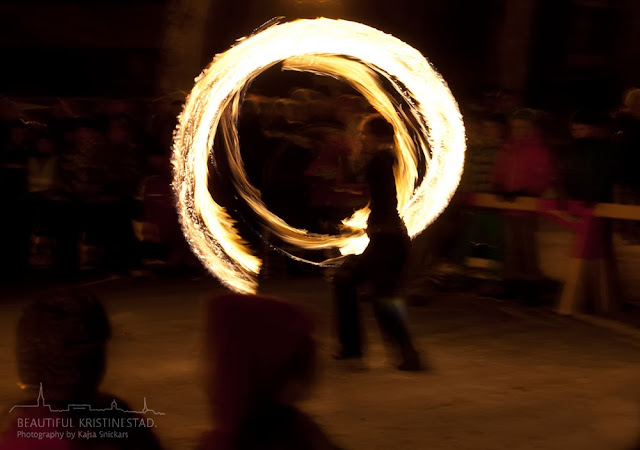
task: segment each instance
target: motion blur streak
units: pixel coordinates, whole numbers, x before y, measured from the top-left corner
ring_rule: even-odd
[[[458,184],[464,163],[465,139],[463,122],[456,103],[445,82],[419,52],[403,42],[378,30],[355,22],[320,18],[300,20],[274,25],[238,42],[230,50],[218,55],[197,79],[183,109],[174,137],[174,183],[183,230],[193,250],[210,272],[232,289],[242,292],[255,292],[261,261],[251,251],[235,229],[231,216],[212,199],[208,191],[208,159],[219,124],[229,158],[234,186],[239,194],[256,213],[269,230],[286,242],[308,249],[339,248],[342,255],[362,252],[368,241],[365,231],[368,208],[358,211],[350,218],[344,220],[342,234],[329,236],[294,228],[268,210],[260,198],[260,193],[249,183],[240,155],[236,125],[243,89],[258,75],[276,63],[284,62],[285,68],[312,72],[342,78],[358,89],[394,127],[399,163],[396,172],[400,212],[412,238],[428,226],[446,207]],[[411,121],[377,82],[376,73],[387,79],[408,105]],[[417,180],[418,150],[428,163],[424,179]],[[417,132],[413,138],[406,126]]]

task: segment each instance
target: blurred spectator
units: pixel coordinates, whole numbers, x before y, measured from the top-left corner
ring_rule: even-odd
[[[217,450],[293,450],[308,449],[321,450],[338,449],[313,420],[296,406],[308,395],[316,376],[316,344],[313,334],[313,325],[309,317],[295,306],[275,299],[239,294],[226,294],[215,297],[206,307],[205,354],[206,387],[214,418],[214,429],[204,435],[199,448]]]
[[[262,182],[262,171],[267,157],[271,151],[273,146],[273,139],[267,139],[263,134],[261,120],[261,116],[264,112],[261,106],[260,100],[254,96],[247,95],[241,105],[238,123],[238,134],[242,159],[246,173],[252,185],[259,190],[263,189]]]
[[[554,177],[551,152],[544,142],[536,123],[536,114],[530,110],[520,110],[511,117],[509,124],[509,135],[507,140],[497,153],[493,169],[492,177],[495,191],[507,197],[514,197],[519,195],[530,196],[540,196],[551,187]]]
[[[570,199],[593,203],[612,201],[614,180],[614,157],[610,139],[611,125],[609,116],[603,111],[582,109],[574,113],[570,123],[571,144],[566,151],[561,166],[561,179],[566,193]]]
[[[350,216],[357,209],[364,207],[367,202],[367,194],[363,168],[359,165],[362,159],[358,157],[361,145],[359,141],[359,127],[365,112],[370,112],[370,107],[363,97],[354,95],[342,95],[327,102],[333,108],[333,117],[316,129],[323,133],[322,138],[315,140],[314,158],[305,173],[310,186],[310,201],[314,212],[312,216],[316,218],[316,226],[319,231],[332,234],[337,232],[341,220]]]
[[[614,137],[618,156],[617,161],[618,183],[627,190],[637,194],[640,190],[640,183],[636,168],[640,159],[640,153],[637,148],[640,148],[640,89],[632,89],[626,94],[623,107],[618,112],[616,116],[615,129],[615,136]]]
[[[507,200],[513,200],[517,196],[526,196],[539,197],[552,187],[554,176],[554,169],[550,150],[545,144],[536,123],[536,114],[530,110],[520,110],[511,117],[509,124],[509,135],[507,140],[498,152],[493,170],[494,190]],[[537,301],[538,289],[542,276],[538,263],[538,256],[536,235],[537,221],[535,213],[507,211],[503,214],[505,218],[504,257],[505,296],[525,297],[530,301]]]
[[[503,254],[503,230],[502,215],[494,210],[485,209],[466,209],[466,217],[460,251],[463,263],[473,276],[483,278],[494,278],[499,277],[498,271],[502,264]],[[506,124],[503,114],[485,114],[479,116],[476,139],[470,138],[460,190],[481,193],[492,193],[494,188],[492,173],[498,153],[504,144],[506,136]]]
[[[329,121],[333,112],[332,101],[322,93],[312,89],[301,88],[294,90],[291,94],[290,98],[306,105],[309,122],[318,123],[325,123]]]
[[[64,189],[69,197],[84,203],[94,202],[99,200],[104,195],[107,178],[103,165],[103,160],[106,154],[106,139],[96,120],[89,118],[75,120],[71,125],[71,131],[69,145],[61,156],[61,167],[65,184]]]
[[[304,229],[308,229],[311,221],[311,215],[309,211],[309,194],[305,181],[304,172],[311,159],[311,150],[306,142],[301,146],[298,139],[290,139],[287,135],[277,143],[268,156],[263,167],[262,198],[265,204],[271,211],[293,227]],[[276,241],[276,237],[267,232],[264,228],[261,232],[265,239],[262,245],[264,264],[262,274],[266,277],[282,276],[286,274],[291,264],[289,259],[279,252],[273,251],[272,246],[274,245],[287,251],[293,250],[293,246],[284,242]]]
[[[128,433],[126,438],[111,438],[97,433],[98,429],[82,425],[81,418],[92,418],[94,414],[103,419],[130,419],[142,417],[127,411],[133,410],[125,402],[110,394],[98,390],[106,368],[106,346],[111,334],[110,324],[102,304],[90,291],[70,290],[48,294],[29,304],[23,311],[18,323],[16,342],[16,355],[19,377],[27,397],[17,405],[31,405],[38,398],[37,407],[16,408],[3,414],[3,424],[0,436],[0,450],[87,449],[147,449],[152,450],[161,448],[157,440],[148,427],[98,427],[100,431],[119,431]],[[21,437],[19,431],[62,432],[64,439],[36,439]],[[96,438],[81,440],[77,434],[78,430],[96,432]],[[43,426],[27,427],[21,425],[25,419],[34,420]],[[70,408],[69,405],[91,406],[91,410],[103,409],[94,413],[84,408]],[[76,433],[76,440],[68,439],[67,431]],[[108,408],[115,400],[120,410]]]
[[[170,273],[176,274],[193,269],[201,269],[200,264],[192,253],[183,235],[175,205],[175,196],[171,188],[172,178],[170,157],[167,155],[155,154],[149,156],[148,168],[141,181],[137,198],[139,203],[139,214],[136,221],[138,226],[137,237],[141,244],[141,253],[143,258],[152,263],[160,263],[165,266]]]
[[[507,89],[489,89],[483,93],[483,103],[489,111],[507,116],[510,116],[522,108],[524,104],[522,93]]]
[[[27,204],[27,159],[32,151],[32,133],[28,126],[20,120],[9,122],[7,134],[0,150],[0,183],[1,207],[4,212],[0,221],[0,236],[2,252],[0,259],[0,277],[12,278],[25,272],[27,264],[29,226]]]
[[[640,89],[634,87],[626,93],[623,105],[617,113],[614,125],[614,142],[616,158],[616,184],[614,192],[614,202],[625,204],[640,204],[640,178],[636,170],[640,165]],[[619,223],[621,235],[625,241],[635,244],[640,243],[640,227],[637,222],[625,221]]]
[[[162,150],[160,151],[167,151],[172,148],[173,136],[177,122],[177,118],[181,112],[185,101],[186,93],[180,92],[175,92],[167,97],[156,100],[150,106],[151,110],[146,129],[154,143],[154,147]]]
[[[492,178],[492,170],[497,152],[504,140],[505,128],[504,120],[500,114],[482,112],[478,108],[470,109],[464,113],[465,130],[467,145],[464,168],[456,194],[445,210],[424,230],[412,240],[411,254],[409,267],[408,288],[414,300],[421,303],[427,299],[422,292],[425,288],[448,289],[457,287],[462,278],[468,257],[482,252],[483,257],[493,249],[497,230],[494,222],[498,221],[499,215],[489,210],[483,211],[465,206],[464,202],[457,202],[456,198],[464,198],[468,194],[476,192],[491,192],[493,187]]]
[[[308,205],[307,198],[308,193],[305,187],[304,172],[310,161],[311,157],[310,141],[296,133],[294,129],[299,131],[298,125],[287,122],[288,131],[284,132],[282,128],[275,131],[267,131],[267,136],[280,138],[280,142],[275,145],[265,161],[263,169],[262,182],[263,189],[262,193],[265,204],[277,215],[293,226],[303,228],[307,226],[308,216],[304,205]]]
[[[105,149],[106,153],[102,159],[105,176],[105,183],[103,195],[104,201],[100,208],[97,212],[101,218],[99,222],[99,243],[104,249],[104,267],[109,273],[124,274],[130,274],[139,269],[139,251],[132,224],[134,203],[134,199],[141,179],[142,165],[146,155],[145,143],[136,124],[128,116],[115,116],[108,120]]]
[[[57,267],[63,272],[73,275],[80,269],[93,266],[97,257],[89,252],[98,246],[101,220],[100,209],[107,200],[106,195],[107,176],[103,163],[106,153],[106,140],[94,119],[78,119],[69,123],[66,146],[60,154],[60,177],[63,182],[61,193],[65,199],[57,220],[58,256]]]
[[[308,110],[304,103],[287,98],[279,98],[274,101],[273,105],[271,121],[269,127],[265,131],[272,136],[295,136],[306,122],[308,117]]]
[[[35,152],[31,154],[27,161],[27,185],[29,193],[45,196],[51,196],[59,186],[57,167],[58,162],[56,144],[54,138],[48,133],[41,133],[36,137]]]
[[[494,187],[492,176],[492,172],[498,152],[505,142],[506,134],[506,126],[504,117],[500,114],[483,114],[478,119],[478,121],[476,133],[468,138],[468,146],[466,155],[465,168],[461,182],[461,188],[466,191],[475,192],[492,192]]]
[[[78,269],[97,269],[108,273],[127,274],[139,267],[135,236],[132,225],[134,197],[140,179],[141,161],[145,156],[141,140],[136,135],[135,125],[127,116],[117,116],[108,120],[106,134],[95,119],[79,119],[72,124],[69,144],[60,157],[61,179],[65,181],[62,191],[66,199],[58,228],[61,254],[60,266],[65,270],[73,272]],[[80,261],[76,255],[80,247]]]
[[[107,176],[107,191],[120,198],[128,199],[134,194],[140,177],[142,165],[147,153],[143,134],[138,125],[129,116],[115,116],[108,119],[106,136],[107,140],[108,155],[105,157],[108,169]]]
[[[608,203],[613,201],[615,174],[615,159],[611,139],[611,118],[605,111],[583,109],[577,111],[573,116],[570,123],[570,129],[572,144],[566,152],[562,169],[562,179],[566,194],[571,199],[584,202],[588,207],[598,203]],[[590,229],[588,245],[582,250],[582,256],[602,258],[607,276],[603,279],[602,273],[590,266],[586,267],[584,275],[597,283],[603,284],[585,292],[585,298],[589,300],[589,306],[599,305],[598,299],[593,296],[593,292],[606,292],[617,301],[622,297],[619,288],[619,273],[613,247],[611,219],[590,217],[581,219]]]
[[[54,219],[56,212],[56,202],[60,181],[58,171],[58,160],[56,143],[50,132],[41,133],[36,139],[35,152],[27,160],[27,187],[29,194],[29,204],[31,222],[29,230],[31,237],[31,250],[29,256],[29,262],[32,267],[45,268],[51,268],[53,261],[53,252],[55,244]]]
[[[332,234],[337,233],[337,224],[343,219],[351,215],[358,202],[360,195],[353,184],[355,180],[350,179],[350,174],[348,158],[351,152],[343,130],[333,127],[325,127],[321,129],[323,137],[317,141],[314,151],[314,158],[305,171],[305,175],[309,188],[309,200],[311,211],[311,217],[316,220],[311,224],[314,231]],[[366,204],[366,199],[359,202],[361,207]]]

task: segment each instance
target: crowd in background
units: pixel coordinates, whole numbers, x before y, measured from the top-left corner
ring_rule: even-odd
[[[614,110],[590,106],[577,108],[562,114],[520,108],[513,111],[494,108],[467,115],[468,148],[466,165],[459,192],[480,192],[497,194],[505,200],[512,200],[518,196],[555,198],[557,209],[567,209],[567,201],[577,201],[587,208],[599,203],[639,204],[640,185],[635,174],[639,163],[640,129],[640,90],[632,89],[623,95],[623,103]],[[499,274],[503,279],[524,281],[524,292],[536,292],[530,287],[542,278],[537,252],[536,232],[538,216],[534,214],[505,210],[501,212],[477,209],[466,209],[467,217],[458,262],[463,255],[467,262],[475,257],[501,262],[503,269]],[[640,244],[637,224],[632,221],[615,221],[615,227],[606,227],[606,236],[601,236],[610,248],[614,229],[626,244]]]
[[[1,261],[3,277],[9,278],[24,275],[28,269],[40,269],[57,275],[74,277],[84,271],[129,275],[142,268],[142,256],[154,259],[181,259],[183,245],[171,197],[171,175],[169,155],[170,137],[168,122],[161,119],[163,111],[145,122],[137,104],[124,102],[87,101],[76,104],[62,103],[27,112],[23,115],[4,122],[0,174],[3,214],[1,239],[4,250]],[[143,216],[154,215],[154,230],[147,229],[147,246],[142,238]]]
[[[91,100],[66,102],[57,100],[39,108],[23,102],[19,114],[5,114],[0,151],[0,178],[3,214],[0,223],[3,252],[0,260],[2,277],[10,279],[38,269],[42,273],[77,275],[84,271],[125,275],[143,274],[151,267],[198,270],[180,230],[171,189],[171,135],[183,99],[156,102]],[[517,196],[549,197],[587,202],[640,203],[640,187],[637,172],[640,144],[640,89],[626,91],[617,109],[578,108],[564,113],[527,109],[517,97],[501,91],[461,105],[467,133],[467,157],[459,192],[491,192],[510,200]],[[359,137],[356,130],[359,118],[374,111],[363,98],[351,92],[332,93],[318,89],[296,88],[286,96],[272,96],[249,93],[244,100],[238,124],[242,156],[249,179],[261,191],[263,201],[275,213],[294,226],[320,232],[335,232],[340,220],[368,202],[366,188],[358,176]],[[515,256],[512,251],[517,242],[535,242],[527,238],[535,228],[535,217],[477,210],[462,206],[449,208],[432,229],[431,234],[445,233],[427,250],[433,258],[464,262],[469,256],[500,260],[512,258],[509,267],[533,274],[538,270],[525,255],[535,249],[522,247]],[[258,251],[269,252],[270,237],[249,218],[239,224],[255,232]],[[621,222],[618,230],[627,243],[640,243],[640,229],[632,222]],[[450,220],[461,213],[466,221]],[[267,264],[265,270],[279,271]]]

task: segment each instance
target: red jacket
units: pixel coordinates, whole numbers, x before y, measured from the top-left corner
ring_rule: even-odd
[[[518,193],[531,196],[539,196],[552,185],[554,173],[551,153],[538,137],[517,141],[512,139],[508,140],[498,152],[493,168],[492,179],[497,189],[503,192]]]

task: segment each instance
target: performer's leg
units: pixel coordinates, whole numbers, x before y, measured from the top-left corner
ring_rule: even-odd
[[[336,357],[341,358],[357,357],[362,355],[362,333],[360,321],[357,294],[357,287],[360,281],[361,273],[360,261],[358,257],[349,257],[336,272],[334,276],[333,283],[334,296],[337,318],[338,336],[340,347]]]
[[[406,321],[406,307],[403,300],[398,297],[382,297],[376,296],[373,301],[374,311],[376,318],[384,338],[388,341],[391,346],[399,350],[402,361],[399,368],[403,370],[419,370],[422,368],[419,357],[411,338]]]
[[[374,238],[370,244],[368,266],[374,293],[373,305],[376,318],[383,336],[400,354],[403,362],[398,367],[404,370],[420,370],[421,366],[417,352],[412,342],[406,322],[405,306],[402,298],[398,295],[400,285],[404,276],[405,265],[410,245],[409,237],[400,235],[382,235]]]

